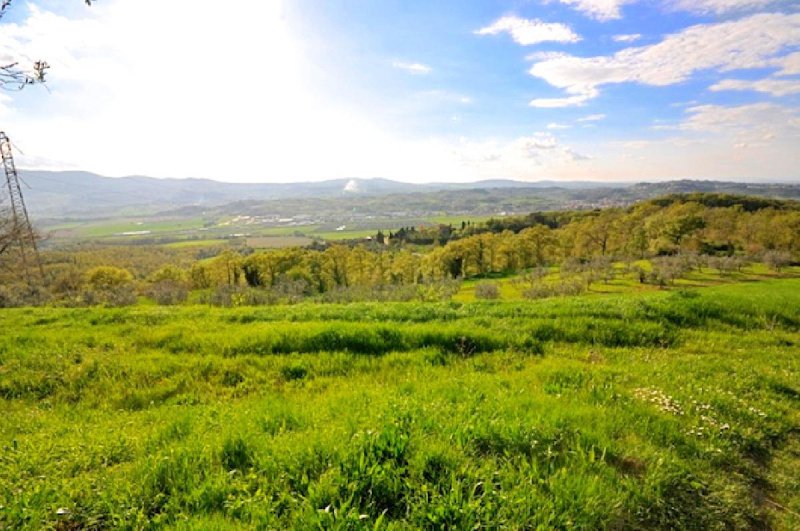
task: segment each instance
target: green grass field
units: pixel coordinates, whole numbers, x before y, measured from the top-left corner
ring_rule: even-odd
[[[501,217],[502,216],[485,216],[455,215],[450,216],[437,216],[426,218],[426,221],[435,224],[453,225],[455,227],[460,226],[461,222],[471,222],[474,224],[484,223],[490,219]]]
[[[148,528],[338,528],[783,529],[800,529],[800,278],[739,283],[700,289],[603,294],[535,301],[321,304],[225,309],[200,306],[69,309],[46,308],[2,310],[0,344],[0,529]]]
[[[227,239],[199,239],[197,240],[187,240],[168,243],[163,245],[165,247],[170,248],[205,247],[223,246],[231,244],[231,240]]]
[[[273,236],[251,237],[245,238],[245,245],[255,249],[269,249],[295,247],[299,247],[311,244],[314,242],[310,238],[286,235],[284,236]]]
[[[152,233],[159,233],[179,231],[202,228],[205,220],[198,218],[191,218],[193,219],[153,221],[152,220],[134,221],[123,223],[91,223],[79,229],[81,234],[87,238],[94,238],[118,235],[124,232],[149,231]]]
[[[703,268],[700,272],[696,269],[684,274],[682,278],[677,279],[667,287],[671,289],[682,289],[708,287],[736,283],[762,281],[788,276],[796,277],[800,276],[800,267],[786,267],[782,273],[777,273],[760,263],[749,263],[739,271],[724,273],[712,268]],[[476,300],[475,291],[478,284],[486,282],[497,284],[499,292],[499,299],[509,301],[521,301],[525,299],[524,292],[528,285],[523,282],[521,275],[510,275],[493,278],[472,278],[464,280],[460,290],[452,299],[458,302],[472,302]],[[633,274],[623,272],[623,263],[616,263],[618,274],[614,279],[607,282],[593,281],[584,295],[621,294],[661,290],[658,285],[640,283]],[[546,283],[558,283],[561,279],[558,266],[553,266],[542,280]],[[644,260],[635,263],[646,269],[652,267],[648,261]]]

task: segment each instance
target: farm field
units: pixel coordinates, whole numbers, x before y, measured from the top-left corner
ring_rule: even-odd
[[[294,238],[294,245],[305,245],[313,239],[335,241],[366,238],[374,235],[381,230],[387,233],[405,226],[434,226],[439,223],[459,225],[465,219],[475,222],[488,220],[491,216],[428,216],[405,219],[377,219],[346,224],[344,229],[337,230],[341,223],[332,221],[298,225],[258,224],[230,217],[208,218],[174,216],[166,220],[158,216],[142,216],[127,220],[111,219],[61,222],[57,221],[44,224],[44,230],[52,247],[71,243],[88,241],[111,244],[151,244],[169,247],[249,244],[250,239],[258,242],[254,248],[278,248],[286,246],[274,237]]]
[[[756,528],[797,529],[800,523],[800,279],[774,279],[707,287],[555,298],[533,301],[319,304],[234,308],[133,306],[125,308],[27,308],[2,310],[0,344],[0,528],[379,528],[528,528],[595,529]]]

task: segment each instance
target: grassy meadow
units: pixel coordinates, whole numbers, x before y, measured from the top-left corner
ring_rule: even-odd
[[[694,289],[556,298],[538,301],[318,304],[223,309],[204,306],[2,310],[0,347],[0,529],[388,528],[733,529],[753,528],[798,529],[800,519],[800,279],[778,279]]]

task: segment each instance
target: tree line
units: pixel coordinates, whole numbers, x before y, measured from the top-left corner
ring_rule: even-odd
[[[543,268],[559,265],[564,274],[573,277],[571,286],[561,288],[573,293],[580,284],[606,279],[617,272],[613,263],[627,263],[626,271],[644,282],[663,283],[671,281],[695,267],[714,267],[720,271],[741,268],[745,260],[761,260],[777,270],[800,260],[800,202],[708,194],[692,194],[645,201],[629,207],[582,211],[547,212],[451,226],[407,227],[363,241],[264,251],[221,249],[213,256],[194,258],[157,248],[136,251],[141,256],[137,261],[128,249],[114,253],[100,250],[100,260],[90,252],[55,252],[45,257],[49,278],[45,286],[28,286],[24,289],[37,293],[26,302],[55,299],[87,304],[123,304],[135,301],[137,293],[164,303],[183,302],[191,291],[203,291],[223,305],[246,293],[252,303],[318,297],[328,300],[344,300],[381,296],[396,298],[446,298],[460,279],[516,274],[529,279],[531,294],[553,289],[530,277]],[[646,271],[634,263],[646,259],[652,264]],[[0,303],[13,304],[12,296],[0,294]]]

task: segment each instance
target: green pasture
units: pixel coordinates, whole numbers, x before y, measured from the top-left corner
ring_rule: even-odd
[[[265,236],[292,236],[301,234],[306,235],[318,228],[318,225],[301,225],[299,226],[260,227],[258,228],[247,227],[254,235]]]
[[[622,263],[614,264],[617,271],[616,277],[608,282],[600,281],[592,282],[585,295],[618,294],[653,291],[664,289],[683,289],[716,286],[736,283],[769,280],[800,275],[800,267],[789,267],[778,273],[763,264],[755,262],[746,265],[741,271],[723,272],[713,268],[705,267],[700,270],[695,269],[665,286],[640,283],[634,274],[626,274]],[[524,275],[498,275],[485,278],[470,278],[463,281],[461,288],[452,299],[459,302],[471,302],[476,300],[475,293],[476,285],[486,282],[495,284],[499,287],[500,300],[519,301],[524,300],[523,293],[528,284],[520,281]],[[542,282],[555,284],[561,281],[559,266],[552,266]],[[648,260],[634,262],[640,267],[648,271],[651,266]]]
[[[199,239],[197,240],[186,240],[173,242],[164,244],[164,247],[171,248],[203,247],[223,246],[228,244],[232,241],[228,239]]]
[[[72,224],[69,228],[75,231],[80,238],[99,238],[119,235],[124,232],[147,231],[154,233],[164,233],[189,230],[202,228],[206,220],[199,218],[190,218],[188,219],[162,220],[154,220],[144,219],[140,221],[135,220],[107,222],[87,222],[80,224]]]
[[[269,249],[295,247],[301,247],[313,243],[312,239],[305,237],[287,235],[285,236],[271,236],[249,237],[245,238],[245,246],[257,249]]]
[[[479,224],[484,223],[490,219],[500,217],[502,216],[491,216],[451,215],[445,215],[443,216],[434,216],[426,218],[428,222],[435,224],[452,225],[456,228],[460,228],[461,221],[467,222],[471,222],[474,224]]]
[[[699,289],[603,294],[532,301],[318,304],[221,309],[202,306],[166,307],[5,309],[0,315],[0,529],[308,529],[312,528],[363,529],[798,529],[800,521],[800,278],[737,283]]]
[[[379,229],[367,229],[365,230],[353,230],[331,231],[322,231],[308,232],[307,235],[313,237],[331,241],[351,239],[363,239],[369,236],[375,237]],[[384,232],[388,235],[388,230]]]

